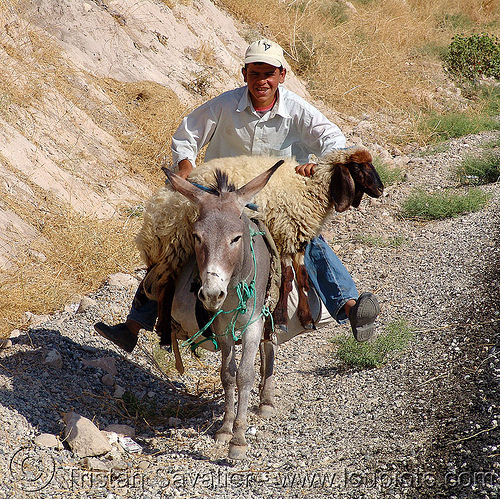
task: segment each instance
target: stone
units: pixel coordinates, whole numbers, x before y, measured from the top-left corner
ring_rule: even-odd
[[[135,285],[137,285],[138,281],[134,276],[128,274],[122,273],[116,273],[109,276],[106,283],[110,286],[121,288],[130,288]]]
[[[135,429],[132,427],[128,425],[120,424],[111,424],[106,427],[104,431],[109,432],[113,432],[119,435],[127,436],[131,437],[135,437]]]
[[[57,350],[53,349],[47,353],[47,354],[44,359],[43,363],[48,366],[51,367],[59,369],[63,368],[62,367],[62,358],[60,354]]]
[[[102,369],[111,375],[115,377],[118,373],[116,366],[116,360],[112,357],[100,357],[102,358],[89,360],[90,359],[83,359],[84,366],[98,368]]]
[[[85,457],[82,462],[85,467],[89,470],[98,471],[108,471],[112,468],[109,462],[104,462],[100,460],[95,457]]]
[[[114,378],[110,373],[106,374],[101,378],[102,383],[107,386],[111,387],[114,386]]]
[[[12,343],[11,339],[7,338],[0,338],[0,349],[4,349],[9,348],[12,346]]]
[[[76,311],[78,313],[82,313],[91,308],[92,307],[97,305],[97,302],[91,298],[86,296],[84,296],[81,300]]]
[[[41,315],[33,314],[32,312],[26,311],[24,315],[26,319],[26,321],[31,327],[35,327],[44,323],[48,321],[50,316],[46,315]]]
[[[14,339],[20,337],[22,333],[21,330],[17,329],[14,329],[10,334],[9,338]]]
[[[59,439],[54,434],[43,433],[35,438],[34,443],[41,447],[61,449],[63,448],[63,446]]]
[[[168,425],[171,427],[177,427],[181,425],[182,424],[182,420],[174,417],[169,417],[168,421]]]
[[[120,385],[116,385],[115,387],[115,391],[114,392],[113,397],[118,398],[122,398],[125,393],[126,390],[122,387]]]
[[[92,457],[104,454],[112,450],[111,445],[107,439],[93,423],[88,419],[74,412],[70,412],[65,414],[63,419],[66,425],[64,431],[65,439],[73,452],[80,457]]]

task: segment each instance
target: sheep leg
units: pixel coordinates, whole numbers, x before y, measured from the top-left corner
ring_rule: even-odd
[[[159,291],[158,298],[158,317],[156,327],[156,331],[160,338],[160,345],[163,346],[170,347],[172,343],[172,332],[171,317],[172,305],[175,292],[175,285],[173,280],[169,280]]]
[[[275,325],[287,333],[288,330],[288,298],[292,288],[292,284],[294,276],[292,268],[289,262],[292,259],[283,257],[281,261],[281,265],[282,275],[280,289],[279,299],[273,313]]]
[[[260,398],[259,413],[261,417],[266,419],[272,417],[275,412],[275,389],[274,368],[274,364],[277,348],[277,342],[275,337],[272,339],[263,339],[260,344],[260,349],[261,367],[260,371],[261,375],[261,379],[259,389]]]
[[[304,329],[316,329],[306,293],[309,291],[309,280],[307,271],[304,264],[304,253],[297,253],[293,260],[293,266],[297,283],[298,299],[297,314],[301,324]]]

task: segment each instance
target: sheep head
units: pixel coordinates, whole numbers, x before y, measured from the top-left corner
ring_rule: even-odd
[[[330,192],[331,198],[335,206],[336,211],[341,212],[345,211],[351,206],[358,207],[361,201],[362,197],[365,193],[371,197],[379,197],[382,195],[384,186],[372,163],[372,156],[366,148],[362,147],[354,147],[346,149],[335,151],[326,159],[332,166],[332,175],[330,187]]]

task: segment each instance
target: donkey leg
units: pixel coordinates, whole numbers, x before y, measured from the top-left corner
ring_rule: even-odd
[[[226,442],[232,439],[233,433],[233,426],[235,418],[235,400],[236,378],[236,371],[235,348],[234,342],[228,341],[222,341],[221,349],[222,351],[221,379],[224,390],[225,406],[223,421],[221,426],[215,435],[216,442]]]
[[[314,323],[307,296],[306,294],[309,290],[309,284],[308,275],[304,263],[304,253],[297,253],[294,257],[293,262],[293,266],[296,278],[298,295],[298,299],[297,314],[301,324],[306,329],[316,329]]]
[[[255,378],[255,360],[261,338],[263,324],[261,320],[251,325],[245,332],[243,336],[241,360],[236,375],[236,380],[238,391],[238,402],[236,416],[233,426],[233,437],[229,443],[229,458],[234,459],[244,459],[248,446],[245,436],[247,428],[247,416],[250,394]]]
[[[260,398],[259,413],[261,417],[266,419],[272,417],[275,412],[275,390],[274,367],[274,362],[277,349],[277,343],[275,339],[263,339],[260,344],[260,348],[261,366],[260,370],[261,374],[261,379],[259,389]]]
[[[292,284],[294,276],[291,264],[291,259],[288,257],[283,257],[281,261],[282,275],[280,288],[279,299],[273,313],[273,316],[276,326],[286,332],[288,331],[288,298],[292,288]]]

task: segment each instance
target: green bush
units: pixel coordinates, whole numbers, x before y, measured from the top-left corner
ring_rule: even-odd
[[[372,340],[365,342],[358,342],[350,335],[333,339],[332,342],[338,346],[336,356],[347,365],[354,367],[371,368],[380,366],[388,362],[396,353],[404,350],[407,346],[413,337],[413,332],[406,319],[401,319],[397,321],[389,323],[385,326],[383,333],[379,334]]]
[[[500,44],[496,37],[484,33],[467,36],[460,35],[453,38],[447,53],[444,57],[444,67],[453,77],[459,80],[465,79],[472,81],[476,80],[482,76],[489,77],[500,78]]]
[[[459,182],[463,184],[470,184],[479,185],[497,182],[500,177],[500,155],[492,153],[479,158],[475,157],[469,157],[464,159],[456,172]]]
[[[471,189],[465,194],[458,193],[453,191],[447,190],[434,193],[429,193],[419,190],[412,193],[404,202],[402,208],[402,215],[406,218],[425,220],[442,219],[451,218],[466,213],[478,211],[485,206],[489,198],[489,195],[477,188]]]
[[[500,121],[492,117],[488,114],[479,114],[477,115],[465,113],[450,113],[441,115],[433,114],[429,116],[419,124],[422,132],[429,136],[430,140],[439,141],[447,140],[451,138],[455,138],[462,137],[467,135],[480,133],[484,131],[492,131],[500,129]]]
[[[403,179],[401,168],[397,167],[391,167],[389,166],[378,158],[374,158],[373,163],[381,179],[384,186],[388,186],[397,183]]]

